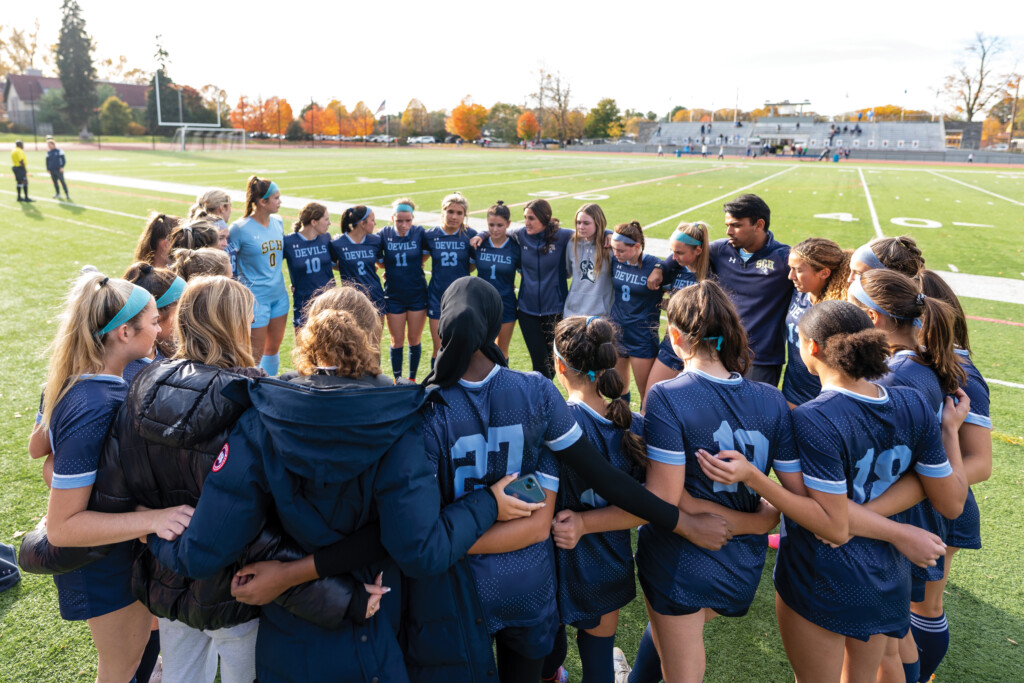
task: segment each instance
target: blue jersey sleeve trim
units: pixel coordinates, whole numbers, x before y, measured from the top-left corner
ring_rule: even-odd
[[[52,478],[52,488],[57,489],[76,489],[90,486],[95,483],[97,473],[95,470],[90,472],[67,475],[53,473]]]
[[[991,430],[993,426],[991,418],[986,416],[980,415],[976,413],[969,413],[965,420],[966,423],[973,424]]]
[[[560,481],[558,477],[539,472],[534,473],[542,487],[546,490],[557,493],[559,489],[559,485]]]
[[[847,485],[846,480],[825,480],[814,477],[804,473],[803,476],[804,483],[807,487],[824,493],[845,495],[847,492]]]
[[[546,441],[545,445],[553,451],[559,451],[564,450],[578,441],[583,434],[581,427],[575,422],[571,429],[561,436],[550,441]]]
[[[795,459],[791,460],[774,460],[772,466],[776,472],[793,473],[800,473],[802,470],[799,459]]]
[[[646,447],[648,459],[665,464],[682,466],[686,464],[686,452],[678,452],[660,449],[652,446],[648,443]]]
[[[919,475],[934,478],[943,478],[949,476],[953,473],[949,460],[939,464],[931,464],[919,463],[915,464],[915,470]]]

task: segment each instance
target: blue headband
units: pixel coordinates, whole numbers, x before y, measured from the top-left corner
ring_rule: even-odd
[[[357,221],[355,221],[356,224],[360,223],[364,221],[365,221],[372,211],[371,207],[366,207],[365,206],[366,210],[362,217]]]
[[[897,320],[913,320],[913,325],[917,328],[921,328],[922,324],[920,318],[911,318],[895,315],[886,311],[873,301],[864,289],[860,281],[856,280],[849,286],[848,293],[866,306],[878,313]]]
[[[271,181],[269,186],[266,192],[261,199],[265,200],[267,199],[277,192],[278,192],[278,187],[275,182]]]
[[[859,261],[873,269],[879,269],[883,270],[887,269],[877,257],[871,248],[869,244],[865,244],[856,249],[851,257],[851,261]]]
[[[585,326],[589,326],[590,323],[595,320],[600,319],[601,316],[591,316],[586,319]]]
[[[596,379],[596,373],[592,370],[585,373],[570,366],[563,356],[560,354],[555,345],[553,345],[553,350],[556,357],[565,365],[567,369],[571,370],[576,373],[581,375],[585,374],[587,377],[589,382],[594,382]]]
[[[414,208],[408,204],[402,203],[397,205],[394,209],[396,213],[399,212],[410,212],[410,213],[414,212]]]
[[[95,337],[101,337],[131,320],[143,310],[152,298],[150,293],[143,288],[137,285],[133,285],[132,291],[122,307],[108,323],[101,329],[95,333]]]
[[[169,287],[156,301],[157,310],[163,308],[177,301],[185,289],[186,285],[186,281],[179,276],[173,281]]]
[[[691,246],[698,247],[703,246],[702,241],[694,238],[681,230],[677,230],[672,233],[670,240],[677,241]]]
[[[720,351],[723,343],[723,336],[711,336],[702,338],[702,341],[716,341],[716,351]]]
[[[619,233],[612,233],[611,239],[629,245],[635,245],[638,243],[629,237]]]

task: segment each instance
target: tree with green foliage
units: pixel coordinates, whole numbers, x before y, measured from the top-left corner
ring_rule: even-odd
[[[485,128],[490,134],[506,142],[515,142],[517,138],[517,122],[523,110],[515,105],[498,102],[491,108],[489,117],[486,123]]]
[[[615,100],[611,98],[606,98],[599,101],[596,107],[592,108],[586,118],[584,131],[587,138],[600,138],[617,137],[621,132],[622,127],[620,111]]]
[[[63,90],[59,88],[54,88],[45,92],[38,100],[36,119],[38,123],[47,123],[51,125],[55,134],[68,134],[73,130],[67,118],[66,111],[66,105],[63,94]]]
[[[77,0],[64,0],[62,6],[62,22],[56,52],[57,69],[62,84],[68,120],[75,128],[82,126],[85,133],[85,126],[95,107],[96,74],[92,56],[92,42],[85,29],[85,22]]]
[[[290,141],[299,141],[305,139],[305,133],[299,120],[294,119],[288,124],[285,135],[286,139]]]
[[[100,108],[99,117],[101,128],[104,135],[124,135],[132,121],[132,117],[130,107],[124,102],[115,96],[110,96],[103,104]]]

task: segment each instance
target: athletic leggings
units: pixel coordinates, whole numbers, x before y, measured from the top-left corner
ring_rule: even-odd
[[[533,370],[542,374],[549,379],[553,379],[554,375],[553,357],[554,329],[563,316],[559,314],[536,316],[525,314],[521,310],[518,314],[519,326],[531,358]]]
[[[499,683],[539,683],[545,658],[527,659],[504,643],[501,638],[496,638],[496,655]]]

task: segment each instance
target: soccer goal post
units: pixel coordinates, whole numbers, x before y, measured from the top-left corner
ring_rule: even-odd
[[[184,152],[189,151],[216,151],[245,149],[246,133],[244,129],[226,128],[197,127],[185,125],[177,128],[171,142],[170,149]]]

